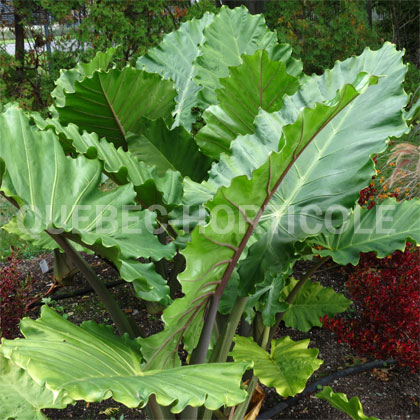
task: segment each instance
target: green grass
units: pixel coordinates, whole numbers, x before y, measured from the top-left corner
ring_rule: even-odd
[[[30,258],[40,254],[43,250],[34,246],[27,242],[21,240],[18,236],[7,233],[2,227],[4,225],[14,216],[16,212],[15,208],[2,197],[0,195],[0,261],[10,255],[10,250],[12,246],[16,249],[19,249],[19,255],[23,258]]]

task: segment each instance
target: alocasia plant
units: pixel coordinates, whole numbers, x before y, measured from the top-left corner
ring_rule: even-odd
[[[402,135],[407,129],[403,111],[408,98],[401,86],[405,72],[400,53],[390,44],[339,63],[320,76],[307,76],[287,45],[279,44],[261,16],[251,16],[244,7],[231,10],[223,7],[218,15],[207,14],[200,20],[188,21],[137,62],[137,68],[109,69],[113,52],[101,53],[90,63],[62,73],[53,95],[56,101],[47,120],[9,105],[0,118],[1,193],[22,211],[4,228],[49,249],[60,248],[88,279],[111,316],[121,336],[111,328],[88,321],[77,327],[44,306],[39,320],[24,319],[20,326],[25,339],[2,341],[3,382],[13,373],[30,393],[43,393],[42,402],[30,408],[39,418],[41,409],[81,400],[95,402],[111,397],[129,407],[145,406],[151,418],[172,418],[181,411],[181,418],[211,418],[213,411],[236,407],[230,418],[243,419],[257,382],[274,387],[282,397],[302,392],[309,377],[320,365],[317,349],[308,349],[308,340],[293,342],[290,337],[272,338],[280,322],[303,331],[320,324],[320,318],[344,311],[352,303],[342,295],[309,280],[312,273],[329,258],[341,264],[356,263],[359,252],[374,251],[381,255],[400,249],[406,241],[420,242],[420,228],[406,219],[419,217],[418,201],[385,203],[367,216],[356,205],[359,191],[368,184],[375,168],[370,156],[383,150],[389,137]],[[94,252],[113,263],[124,280],[132,283],[139,298],[163,304],[163,331],[147,337],[129,319],[80,254],[81,250]],[[155,268],[173,259],[171,279],[176,275],[184,296],[171,301],[168,280]],[[314,259],[315,266],[301,280],[290,277],[294,263],[301,258]],[[249,337],[234,336],[241,317],[253,324]],[[5,418],[23,418],[16,405],[7,403]],[[103,174],[115,183],[109,191],[99,190]],[[394,217],[395,231],[389,235],[375,228],[388,224]],[[252,369],[254,374],[247,388],[241,383],[245,369]],[[373,232],[365,234],[356,230],[360,224]],[[61,399],[49,403],[50,391]],[[177,351],[182,347],[189,355],[185,358]],[[313,255],[314,245],[322,258]],[[20,402],[19,393],[10,397]]]

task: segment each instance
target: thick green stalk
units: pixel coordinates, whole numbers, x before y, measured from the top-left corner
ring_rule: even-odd
[[[289,304],[293,302],[294,299],[299,291],[310,277],[324,264],[329,260],[329,257],[321,259],[317,264],[313,265],[298,282],[292,290],[286,299]],[[246,400],[237,407],[234,413],[232,420],[242,420],[246,413],[250,402],[258,382],[258,378],[254,375],[251,380],[248,387],[248,395]],[[279,325],[283,318],[285,311],[279,314],[276,320],[276,324],[272,328],[268,327],[265,327],[262,336],[260,345],[263,349],[267,349],[269,343],[277,330]]]
[[[248,394],[247,397],[244,402],[237,406],[235,410],[233,415],[232,420],[242,420],[245,416],[249,405],[253,395],[258,382],[258,378],[255,376],[253,376],[249,383],[247,390]]]
[[[232,418],[234,420],[242,420],[247,412],[248,408],[256,387],[258,383],[258,378],[254,375],[250,381],[248,387],[247,391],[248,393],[247,397],[244,402],[237,406],[235,410],[234,414]],[[268,346],[270,333],[270,327],[265,327],[261,340],[260,345],[262,348],[266,350]]]
[[[209,410],[210,409],[205,409],[202,417],[202,420],[211,420],[213,415],[213,411]]]
[[[238,297],[224,330],[220,338],[217,343],[211,358],[211,362],[225,362],[235,333],[248,298],[244,298]],[[299,280],[286,299],[288,303],[292,302],[301,288],[312,275],[324,264],[330,259],[328,258],[323,258],[316,264]],[[238,420],[243,418],[247,410],[258,380],[255,376],[253,376],[248,387],[249,391],[247,399],[236,408],[233,418]],[[274,335],[285,313],[282,313],[277,317],[276,324],[273,328],[265,327],[261,339],[261,347],[266,348]],[[203,416],[203,420],[210,420],[212,413],[206,409]]]
[[[187,406],[184,410],[179,416],[180,420],[198,420],[198,407],[195,407]]]
[[[245,308],[247,302],[249,297],[238,297],[231,312],[222,332],[217,342],[210,359],[211,362],[225,362],[231,347],[235,333]]]
[[[292,159],[275,184],[274,187],[270,188],[271,182],[271,166],[270,166],[268,182],[266,188],[267,194],[256,215],[253,220],[247,220],[249,225],[238,247],[235,247],[235,251],[231,258],[216,290],[213,296],[210,304],[210,308],[206,315],[203,328],[196,348],[192,354],[191,363],[196,364],[200,364],[205,362],[210,342],[212,332],[221,298],[225,288],[246,246],[270,201],[298,157],[300,156],[310,143],[309,141],[297,154],[296,150]],[[268,163],[271,163],[270,158]]]
[[[156,398],[153,394],[149,397],[149,401],[146,407],[147,416],[151,419],[156,420],[170,420],[175,419],[175,417],[170,411],[168,407],[164,407],[159,405],[156,400]]]
[[[270,327],[265,327],[261,343],[261,347],[266,350],[268,346],[269,339],[270,333]]]
[[[131,338],[134,338],[140,335],[133,327],[124,313],[121,309],[113,296],[106,287],[101,279],[98,278],[94,271],[70,243],[66,238],[56,234],[48,233],[66,253],[74,265],[78,267],[90,285],[92,287],[107,310],[115,324],[120,334],[128,333]]]
[[[254,339],[255,342],[260,343],[261,343],[264,332],[266,327],[263,320],[261,312],[257,311],[253,320],[252,325],[252,335]]]
[[[224,326],[223,330],[217,342],[210,359],[210,362],[225,362],[231,347],[236,330],[240,321],[247,302],[249,297],[237,297],[236,301],[227,321]],[[207,409],[206,408],[202,417],[203,420],[211,420],[213,412]]]
[[[200,364],[205,363],[213,330],[220,301],[220,296],[213,296],[210,304],[210,308],[206,315],[203,328],[200,337],[199,342],[197,346],[192,353],[191,360],[190,364]]]

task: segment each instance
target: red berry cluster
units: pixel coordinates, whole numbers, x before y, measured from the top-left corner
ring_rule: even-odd
[[[12,254],[7,258],[7,263],[0,267],[0,336],[7,338],[15,338],[18,333],[18,327],[20,319],[25,315],[27,303],[31,300],[29,294],[32,283],[29,279],[22,280],[21,274],[18,270],[18,265],[20,261],[15,250],[12,250]]]
[[[410,366],[414,370],[420,367],[420,249],[407,246],[405,252],[396,251],[390,257],[383,259],[377,259],[374,253],[362,254],[358,267],[353,267],[346,285],[354,301],[358,303],[361,309],[360,318],[348,320],[343,318],[331,319],[324,317],[323,322],[324,326],[336,334],[339,342],[347,342],[362,355],[370,355],[378,359],[392,358],[398,360],[400,364]]]

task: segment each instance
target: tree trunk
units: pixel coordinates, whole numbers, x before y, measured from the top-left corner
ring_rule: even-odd
[[[395,0],[393,0],[392,3],[392,10],[391,8],[392,15],[392,19],[393,37],[392,42],[397,45],[397,48],[400,48],[400,43],[399,45],[400,40],[399,31],[399,25],[396,8],[395,5]]]
[[[15,58],[20,64],[23,69],[25,53],[24,48],[25,36],[23,23],[22,18],[18,13],[18,9],[17,11],[15,7],[14,12],[14,18],[15,40]]]
[[[366,10],[368,18],[369,25],[372,30],[373,21],[372,18],[372,5],[371,0],[367,0],[366,3]]]

